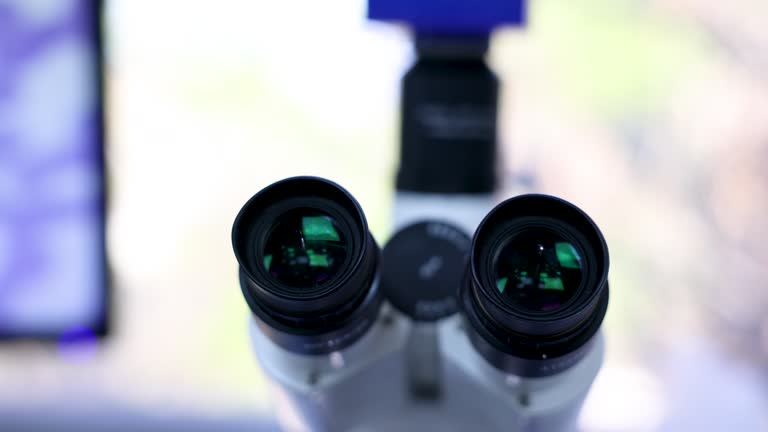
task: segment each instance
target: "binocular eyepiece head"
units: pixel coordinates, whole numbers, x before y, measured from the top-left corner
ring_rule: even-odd
[[[546,195],[524,195],[507,200],[491,211],[477,228],[465,262],[467,243],[456,249],[454,238],[438,242],[429,235],[429,227],[441,224],[417,224],[397,235],[399,248],[389,248],[389,261],[381,268],[394,273],[385,275],[387,291],[379,288],[379,249],[368,230],[366,219],[357,201],[336,183],[314,177],[294,177],[275,183],[253,196],[237,215],[232,232],[233,247],[240,266],[240,285],[261,330],[277,345],[299,354],[324,354],[344,348],[359,339],[375,321],[384,295],[407,294],[408,304],[419,302],[418,287],[392,287],[393,282],[416,280],[402,275],[403,259],[414,254],[410,250],[431,243],[438,253],[459,254],[445,278],[432,279],[459,287],[456,297],[472,345],[486,360],[500,370],[523,377],[538,377],[556,374],[575,364],[587,353],[602,322],[608,303],[608,249],[600,230],[584,212],[564,200]],[[461,262],[468,263],[462,282],[456,273]],[[402,298],[393,297],[390,302],[402,308]],[[424,293],[424,301],[430,301],[432,293]],[[426,284],[421,289],[436,289]]]

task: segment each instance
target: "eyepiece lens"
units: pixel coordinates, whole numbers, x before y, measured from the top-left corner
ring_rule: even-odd
[[[270,275],[278,281],[293,288],[312,288],[329,283],[342,267],[347,257],[349,244],[337,222],[333,217],[321,211],[313,209],[294,209],[279,217],[268,236],[263,250],[261,263]]]
[[[556,233],[543,229],[530,229],[515,235],[501,250],[495,262],[496,287],[507,302],[522,310],[536,312],[547,312],[557,310],[575,295],[583,281],[583,255],[577,246]]]

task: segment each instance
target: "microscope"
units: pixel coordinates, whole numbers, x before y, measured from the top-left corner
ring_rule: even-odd
[[[444,1],[370,0],[369,18],[410,23],[413,29],[417,59],[403,79],[400,162],[394,206],[395,233],[381,249],[369,232],[364,211],[349,191],[329,180],[316,177],[293,177],[273,183],[248,200],[235,219],[232,236],[242,293],[251,311],[250,337],[253,350],[269,381],[278,420],[286,431],[376,432],[422,430],[457,431],[573,431],[582,404],[603,362],[604,342],[600,329],[608,304],[608,249],[601,231],[585,212],[561,198],[538,194],[517,195],[494,206],[498,80],[484,60],[492,27],[524,21],[523,1]]]

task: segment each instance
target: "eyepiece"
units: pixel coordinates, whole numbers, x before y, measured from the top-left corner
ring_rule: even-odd
[[[289,350],[305,354],[321,354],[340,349],[356,340],[372,324],[382,300],[376,285],[379,249],[368,230],[365,217],[359,205],[348,192],[335,183],[317,177],[294,177],[272,184],[255,195],[243,206],[234,223],[232,234],[233,249],[240,266],[240,285],[247,302],[261,328],[273,341]]]
[[[609,263],[607,246],[601,232],[590,218],[575,206],[561,199],[544,195],[522,195],[508,200],[496,207],[481,223],[473,240],[468,276],[461,293],[461,302],[465,317],[471,325],[470,338],[476,349],[490,362],[500,369],[522,376],[545,376],[557,373],[575,364],[586,352],[605,315],[608,299],[607,275]]]

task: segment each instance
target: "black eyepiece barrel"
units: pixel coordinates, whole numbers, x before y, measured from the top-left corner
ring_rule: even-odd
[[[260,327],[274,342],[289,350],[305,354],[323,354],[343,348],[358,339],[373,323],[382,300],[376,285],[379,249],[368,230],[366,219],[359,205],[348,192],[335,183],[317,177],[294,177],[272,184],[255,195],[243,206],[234,223],[232,234],[233,249],[240,265],[240,283],[244,296]]]
[[[483,220],[474,237],[467,277],[461,293],[461,301],[465,317],[470,323],[470,337],[476,349],[490,362],[500,369],[522,376],[545,376],[557,373],[573,365],[587,352],[606,312],[608,300],[607,276],[609,264],[608,250],[604,238],[596,225],[583,211],[561,199],[544,195],[524,195],[507,200],[498,206]]]

